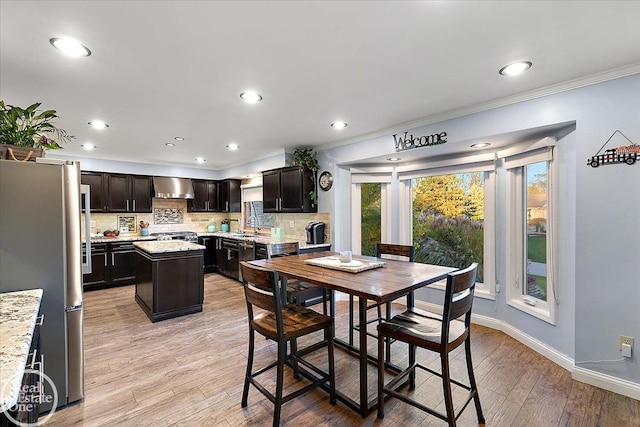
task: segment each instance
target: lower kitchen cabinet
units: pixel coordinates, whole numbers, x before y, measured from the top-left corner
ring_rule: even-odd
[[[239,240],[222,238],[222,257],[217,259],[218,265],[218,272],[232,279],[239,280]]]
[[[92,272],[88,274],[83,274],[83,287],[85,291],[104,288],[131,284],[135,282],[135,261],[136,263],[135,249],[132,242],[93,243],[91,255],[92,265]]]
[[[111,243],[110,259],[111,263],[110,276],[111,285],[124,284],[129,284],[135,282],[135,270],[136,262],[135,249],[131,241],[126,243]]]
[[[198,243],[202,245],[206,248],[204,252],[204,272],[206,273],[215,272],[217,269],[217,251],[222,239],[214,236],[204,236],[198,238]]]
[[[95,287],[103,287],[107,284],[108,266],[108,254],[107,243],[91,244],[91,264],[92,272],[88,274],[83,274],[83,286],[85,290],[91,289]],[[83,257],[85,256],[84,245],[83,246]]]

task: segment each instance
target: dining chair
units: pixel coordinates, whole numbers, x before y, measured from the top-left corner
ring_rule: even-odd
[[[322,302],[323,304],[323,314],[328,315],[327,304],[329,297],[328,291],[308,283],[289,279],[286,286],[287,296],[287,301],[296,304],[307,307]],[[295,255],[299,254],[299,242],[291,243],[276,243],[267,245],[267,258]]]
[[[455,426],[457,419],[473,398],[475,404],[478,422],[484,424],[485,420],[483,415],[473,370],[470,342],[470,322],[478,263],[472,263],[468,268],[448,274],[442,316],[415,308],[411,308],[378,325],[378,342],[379,356],[385,349],[385,338],[405,342],[409,344],[409,366],[384,386],[384,361],[382,357],[378,357],[378,418],[384,418],[385,394],[396,398],[417,408],[448,422],[448,426]],[[397,391],[399,385],[403,385],[409,375],[409,391],[415,390],[416,367],[442,378],[446,414],[435,410]],[[450,377],[449,360],[449,353],[464,343],[469,386]],[[416,362],[416,350],[417,346],[440,354],[441,371],[438,372]],[[456,415],[453,404],[451,383],[470,391]]]
[[[332,405],[336,403],[334,363],[334,319],[295,304],[282,305],[278,272],[253,265],[243,261],[240,264],[247,307],[249,328],[249,351],[241,405],[243,408],[247,406],[250,383],[274,404],[273,427],[279,426],[282,405],[292,399],[316,387],[329,383],[329,398]],[[328,372],[323,371],[306,360],[297,352],[296,341],[298,337],[322,330],[327,340],[328,358]],[[254,345],[255,331],[277,343],[278,352],[277,360],[253,373]],[[294,378],[298,378],[299,364],[311,371],[317,376],[309,384],[283,396],[284,378],[284,368],[286,364],[294,369]],[[276,366],[276,384],[275,395],[266,389],[256,378]],[[287,354],[287,342],[291,343],[291,353]]]
[[[415,256],[415,248],[410,245],[405,245],[381,243],[376,243],[376,254],[377,258],[389,258],[390,256],[396,259],[403,259],[409,262],[414,262]],[[385,317],[382,314],[382,303],[376,303],[367,306],[365,310],[377,309],[377,317],[367,321],[367,325],[376,322],[380,324],[383,320],[387,320],[391,318],[392,308],[391,302],[387,302]],[[387,362],[390,362],[391,355],[390,346],[392,340],[387,340],[386,353]],[[351,326],[350,337],[352,337],[353,330],[359,331],[361,325],[353,325],[353,315],[350,316]],[[353,313],[353,305],[354,299],[352,295],[349,297],[350,309],[350,313]],[[412,291],[407,297],[410,301],[408,305],[411,307],[414,295]],[[367,335],[377,339],[377,334],[367,331]]]

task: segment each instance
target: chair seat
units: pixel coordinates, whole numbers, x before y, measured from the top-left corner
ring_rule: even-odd
[[[288,304],[283,307],[281,312],[283,321],[285,337],[286,340],[302,336],[315,331],[322,330],[333,321],[331,317],[323,315],[312,310],[300,306],[296,304]],[[277,340],[277,330],[275,313],[269,312],[264,312],[255,316],[253,320],[253,325],[256,331],[272,339]]]
[[[379,325],[378,330],[382,335],[404,341],[413,344],[438,351],[440,345],[442,330],[442,316],[435,313],[429,312],[415,308],[412,308]],[[450,348],[454,348],[466,339],[467,333],[464,322],[457,320],[450,321],[449,338]]]

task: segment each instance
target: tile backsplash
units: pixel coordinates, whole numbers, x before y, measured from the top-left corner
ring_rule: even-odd
[[[241,224],[241,213],[193,213],[187,211],[187,202],[183,199],[154,199],[152,207],[154,213],[91,213],[91,222],[96,225],[90,229],[92,233],[101,233],[105,230],[112,230],[118,228],[118,216],[125,216],[129,217],[134,216],[136,225],[141,221],[149,222],[150,233],[170,231],[185,231],[206,232],[208,225],[215,223],[216,229],[220,232],[220,223],[226,218],[231,219],[230,230],[235,231]],[[306,225],[312,221],[321,221],[325,222],[326,243],[330,238],[330,212],[325,212],[314,213],[294,214],[290,213],[284,214],[275,214],[275,226],[285,228],[285,238],[306,242]],[[181,209],[182,217],[182,223],[156,223],[157,210],[166,213],[172,213],[176,216]],[[269,234],[269,229],[263,229],[260,233]],[[136,229],[135,235],[139,233],[139,225]],[[247,227],[247,231],[254,231]],[[162,218],[159,222],[164,222]],[[84,231],[84,221],[82,225]]]

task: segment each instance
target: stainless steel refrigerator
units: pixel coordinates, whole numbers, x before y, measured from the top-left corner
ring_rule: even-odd
[[[53,381],[58,391],[58,407],[83,399],[84,392],[83,313],[81,218],[80,162],[39,159],[43,162],[24,162],[0,160],[0,292],[6,292],[39,288],[43,289],[41,312],[45,317],[40,333],[45,372]],[[50,409],[46,404],[39,409],[46,411]],[[90,219],[86,217],[86,225],[89,230]]]

